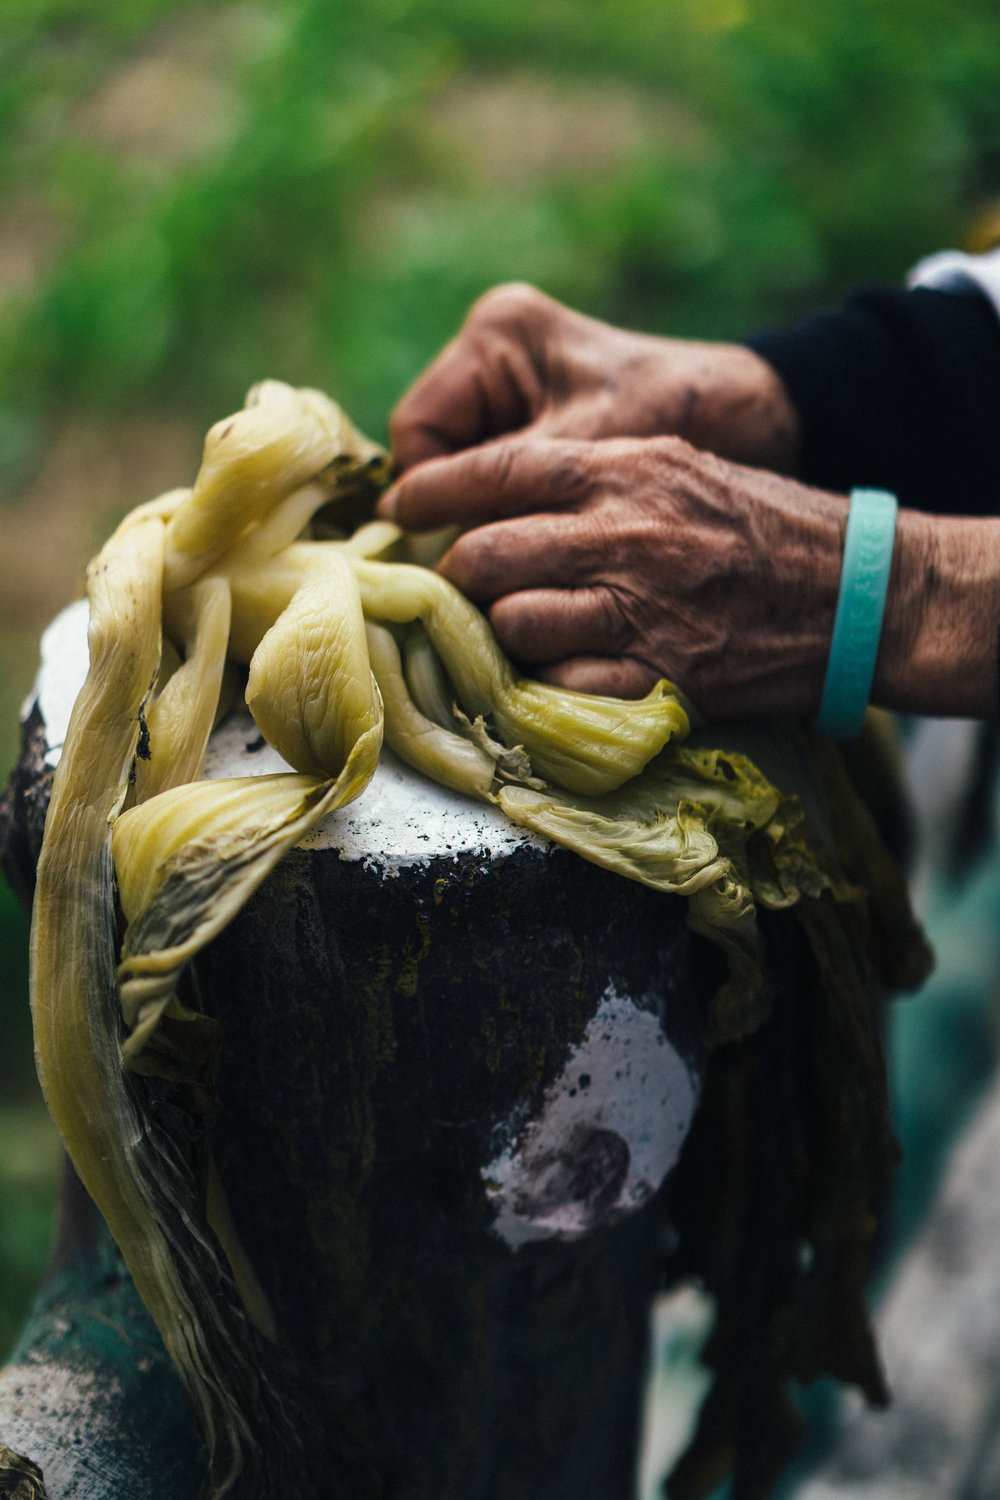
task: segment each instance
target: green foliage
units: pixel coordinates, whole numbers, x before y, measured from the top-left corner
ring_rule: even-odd
[[[0,1105],[0,1192],[3,1202],[3,1213],[0,1217],[0,1265],[4,1269],[0,1292],[0,1360],[14,1342],[51,1245],[55,1213],[55,1185],[59,1155],[58,1138],[40,1099]]]
[[[327,385],[377,431],[399,391],[454,327],[471,298],[495,280],[524,276],[613,320],[728,337],[837,295],[856,278],[898,277],[914,257],[962,234],[969,208],[988,191],[1000,135],[1000,59],[991,0],[852,0],[820,9],[801,0],[591,0],[583,8],[556,0],[364,0],[276,0],[271,6],[84,3],[18,0],[0,35],[0,159],[8,202],[23,203],[53,226],[45,273],[20,299],[8,299],[0,325],[0,403],[28,419],[66,405],[108,412],[157,404],[207,419],[234,403],[262,372]],[[518,172],[524,141],[514,120],[505,170],[490,170],[476,144],[477,117],[443,132],[437,104],[455,82],[479,78],[485,86],[528,73],[546,82],[557,110],[566,88],[589,89],[599,114],[602,95],[627,87],[652,111],[665,102],[678,118],[592,166]],[[87,111],[103,79],[165,57],[179,58],[195,80],[213,84],[201,104],[219,114],[201,145],[164,152],[142,137],[124,142]]]

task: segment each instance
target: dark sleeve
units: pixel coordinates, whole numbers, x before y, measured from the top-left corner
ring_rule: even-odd
[[[960,515],[1000,514],[1000,318],[986,298],[975,291],[875,288],[859,293],[839,311],[820,314],[790,328],[758,335],[745,341],[778,371],[800,418],[802,447],[799,478],[823,488],[846,491],[857,485],[893,490],[903,505],[927,511]]]

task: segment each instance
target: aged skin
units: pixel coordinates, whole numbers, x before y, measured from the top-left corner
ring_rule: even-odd
[[[544,680],[585,691],[637,696],[663,675],[678,683],[708,718],[775,717],[813,713],[819,704],[835,609],[847,512],[846,499],[796,482],[796,416],[773,370],[748,350],[627,334],[571,312],[528,288],[502,288],[477,303],[458,336],[401,402],[391,425],[400,479],[381,501],[382,513],[408,529],[469,526],[438,567],[486,611],[502,646]],[[889,709],[947,716],[988,716],[997,706],[997,638],[1000,625],[1000,520],[928,516],[904,510],[900,516],[872,701]]]
[[[401,470],[517,430],[536,436],[584,439],[672,434],[735,461],[794,475],[798,460],[798,421],[780,379],[765,361],[743,346],[664,338],[621,330],[567,308],[529,285],[514,284],[493,289],[474,305],[461,331],[399,404],[391,422],[393,450]]]

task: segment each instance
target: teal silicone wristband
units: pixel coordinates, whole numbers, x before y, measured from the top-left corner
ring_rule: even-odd
[[[821,705],[813,725],[820,733],[841,740],[853,739],[860,733],[868,703],[880,636],[894,543],[897,503],[895,496],[882,490],[855,489],[851,494],[840,587]]]

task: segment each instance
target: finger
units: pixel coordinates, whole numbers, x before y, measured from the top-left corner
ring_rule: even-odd
[[[589,585],[600,562],[586,519],[576,515],[541,514],[523,518],[514,518],[477,527],[460,535],[438,564],[438,570],[472,600],[481,605],[491,604],[502,596],[537,589],[572,589]]]
[[[552,664],[571,658],[589,655],[615,657],[623,654],[632,634],[629,623],[616,597],[609,588],[599,586],[574,589],[530,589],[501,596],[489,609],[490,622],[502,647],[515,660],[525,665]]]
[[[448,457],[431,459],[406,472],[380,499],[378,513],[407,529],[418,531],[453,524],[478,525],[502,518],[558,509],[580,502],[591,483],[583,459],[583,443],[510,438],[498,440]]]
[[[540,668],[535,675],[541,680],[574,691],[630,699],[642,698],[648,693],[663,674],[639,659],[631,657],[606,658],[598,656],[580,656]]]
[[[460,337],[449,344],[403,397],[390,417],[390,439],[397,470],[402,472],[428,459],[446,455],[481,442],[490,435],[489,408],[481,376]]]
[[[397,468],[401,473],[428,459],[454,453],[526,426],[543,401],[539,374],[529,350],[527,337],[495,324],[497,320],[474,308],[461,332],[452,340],[401,400],[390,419],[390,437]]]

